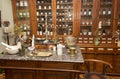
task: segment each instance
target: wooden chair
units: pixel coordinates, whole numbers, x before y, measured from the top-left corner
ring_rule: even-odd
[[[110,68],[112,69],[112,65],[109,63],[105,61],[94,59],[85,59],[86,70],[88,71],[85,72],[84,79],[107,79],[105,77],[107,69]]]

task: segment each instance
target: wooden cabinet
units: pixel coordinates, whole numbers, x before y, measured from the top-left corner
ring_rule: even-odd
[[[120,66],[120,62],[119,59],[120,55],[119,51],[120,53],[120,48],[119,48],[115,46],[113,47],[114,46],[103,47],[105,46],[100,46],[96,47],[98,46],[95,46],[91,47],[93,46],[89,47],[91,46],[85,47],[82,46],[81,48],[84,60],[85,59],[98,59],[109,62],[109,64],[110,62],[113,67],[113,70],[108,71],[110,74],[111,72],[115,74],[113,75],[117,75],[120,74],[119,68]],[[93,66],[92,64],[91,66]]]
[[[30,19],[29,6],[28,1],[30,0],[12,0],[13,11],[14,23],[16,25],[23,29],[23,31],[26,35],[30,35],[30,29],[31,31],[30,24]]]
[[[81,0],[81,4],[80,8],[81,6],[80,10],[80,14],[79,12],[80,16],[80,26],[79,24],[80,29],[79,34],[82,35],[92,35],[92,25],[93,27],[92,22],[93,24],[92,20],[93,16],[91,16],[95,13],[93,11],[94,3],[93,5],[93,0],[85,1],[86,0]]]
[[[75,63],[63,62],[59,62],[53,61],[55,62],[47,61],[33,61],[27,60],[29,61],[23,60],[1,60],[0,63],[0,68],[3,68],[5,72],[6,79],[27,79],[25,78],[34,79],[75,79],[76,75],[77,74],[73,71],[77,71],[80,64],[81,63]]]
[[[48,0],[44,1],[45,0],[41,1],[43,0],[36,0],[36,8],[37,22],[37,29],[36,27],[37,31],[37,35],[44,35],[46,31],[45,32],[47,26],[48,28],[48,35],[53,35],[53,32],[52,29],[53,31],[52,26],[52,17],[53,19],[52,15],[53,11],[52,13],[52,6],[53,8],[52,4],[52,0]]]
[[[43,37],[41,38],[45,39],[46,31],[46,26],[47,28],[47,34],[50,40],[51,40],[55,33],[56,31],[57,35],[62,36],[58,38],[60,39],[59,40],[63,39],[61,38],[64,34],[64,36],[73,34],[74,35],[77,33],[72,29],[76,28],[75,26],[76,6],[77,0],[46,0],[48,1],[40,0],[36,0],[35,4],[36,6],[35,10],[33,11],[36,11],[37,19],[35,16],[36,21],[34,22],[37,23],[37,24],[35,28],[36,29],[35,32],[36,30],[35,35],[38,37]]]
[[[114,39],[113,41],[112,36],[119,26],[119,13],[120,13],[118,9],[120,0],[45,0],[47,1],[41,0],[12,0],[13,5],[14,21],[14,22],[19,24],[20,25],[25,25],[29,26],[26,28],[26,27],[23,29],[28,29],[31,35],[33,34],[43,40],[45,39],[46,34],[48,35],[48,39],[52,40],[55,33],[56,32],[58,36],[58,39],[63,41],[62,38],[63,37],[70,34],[71,35],[77,36],[79,45],[80,44],[93,44],[94,42],[94,36],[96,32],[97,29],[102,29],[99,31],[103,34],[100,35],[105,38],[103,39],[101,39],[100,44],[114,44]],[[101,21],[102,22],[101,26],[99,26],[99,22]],[[46,29],[47,26],[47,31]]]
[[[74,1],[76,0],[56,0],[56,22],[57,34],[60,35],[65,35],[72,34],[73,30],[72,32],[73,28],[73,19],[74,5],[75,4]]]
[[[79,26],[80,28],[78,42],[80,44],[92,44],[90,45],[94,44],[95,37],[98,36],[96,37],[103,37],[101,38],[100,38],[99,43],[101,45],[110,44],[112,44],[110,45],[115,44],[114,39],[112,39],[112,34],[113,36],[115,32],[117,29],[117,24],[116,26],[117,19],[116,21],[117,16],[116,16],[118,12],[116,9],[118,5],[119,0],[80,0],[81,6],[78,12],[80,13],[80,19],[79,17],[80,22]],[[102,24],[101,25],[98,23],[102,22]]]
[[[54,36],[55,32],[57,32],[57,39],[61,42],[63,42],[63,38],[68,35],[70,34],[71,35],[76,36],[77,40],[77,44],[80,46],[84,56],[84,58],[95,58],[105,60],[113,64],[115,72],[120,72],[118,69],[119,69],[119,59],[119,55],[114,55],[117,53],[115,52],[120,52],[120,50],[115,43],[113,36],[117,29],[119,29],[120,31],[120,9],[119,11],[120,0],[27,0],[28,4],[28,8],[17,8],[16,6],[17,2],[20,3],[20,1],[25,1],[23,0],[12,0],[13,6],[14,20],[15,24],[17,22],[18,24],[23,22],[19,22],[19,19],[17,16],[17,13],[23,9],[28,10],[30,18],[29,16],[27,19],[29,22],[30,26],[30,31],[31,35],[34,34],[36,38],[40,38],[40,40],[44,40],[45,39],[46,29],[46,25],[48,29],[47,30],[48,39],[52,40]],[[98,46],[94,46],[94,36],[97,30],[100,30],[102,38],[100,38]],[[99,24],[100,20],[102,23],[102,25],[100,27]],[[45,48],[45,46],[43,47],[39,46],[42,48]],[[25,19],[20,19],[20,20],[24,20]],[[41,73],[43,72],[39,72],[37,73]],[[49,73],[45,73],[48,74],[49,76]]]
[[[11,77],[12,76],[12,79],[24,79],[29,78],[30,79],[34,79],[35,78],[34,73],[31,69],[31,71],[23,70],[24,71],[16,70],[10,70],[7,72],[12,73]],[[11,79],[10,77],[8,78],[7,76],[7,79],[9,79],[10,78]],[[14,74],[15,74],[15,75],[14,76]]]

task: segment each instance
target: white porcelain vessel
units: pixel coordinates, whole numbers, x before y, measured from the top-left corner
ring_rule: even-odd
[[[68,46],[72,46],[76,45],[76,43],[77,39],[75,37],[71,36],[67,36],[66,38],[65,36],[65,42],[67,45]]]
[[[17,46],[12,46],[12,48],[6,48],[6,52],[9,54],[17,54],[19,51],[19,47]]]
[[[19,42],[18,41],[17,45],[12,46],[7,44],[3,42],[0,43],[6,47],[5,50],[8,54],[16,54],[20,51],[18,50],[21,49],[21,43]]]

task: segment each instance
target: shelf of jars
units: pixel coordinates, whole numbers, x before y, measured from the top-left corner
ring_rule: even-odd
[[[91,5],[93,2],[93,0],[81,0],[82,6],[80,7],[85,8],[92,8],[93,5]]]
[[[112,0],[100,0],[100,8],[99,15],[99,19],[102,23],[102,27],[101,27],[103,30],[103,35],[110,35],[111,33],[110,34],[111,30],[110,31],[111,27],[111,20],[112,6]]]
[[[73,19],[73,0],[56,0],[56,30],[58,35],[65,35],[72,34]]]
[[[86,35],[92,35],[92,25],[93,27],[92,22],[92,10],[93,6],[92,3],[93,5],[93,0],[82,0],[81,3],[81,9],[80,13],[81,17],[80,30],[80,35],[84,36],[84,35],[88,36]]]
[[[93,18],[92,14],[93,8],[94,7],[93,4],[93,0],[82,0],[81,5],[81,13],[80,11],[81,18],[80,23],[81,21],[80,26],[80,36],[81,37],[77,38],[77,43],[80,44],[87,44],[94,45],[95,43],[95,36],[93,35],[96,35],[92,33],[93,31],[93,27],[97,27],[95,26],[93,26]],[[105,45],[105,44],[109,45],[114,44],[114,42],[110,35],[110,27],[111,11],[111,6],[112,8],[110,1],[106,2],[103,2],[103,0],[101,0],[100,7],[99,18],[102,23],[99,27],[99,22],[98,25],[97,29],[102,33],[98,36],[100,36],[98,43],[99,41],[99,45]],[[107,23],[106,21],[107,19]]]
[[[37,22],[37,35],[42,37],[43,40],[44,38],[44,37],[46,34],[46,27],[47,29],[47,34],[48,36],[52,36],[53,35],[53,31],[52,18],[52,1],[50,0],[36,0],[36,8]]]
[[[30,35],[30,20],[29,9],[28,0],[16,0],[16,10],[17,22],[19,27],[23,28],[23,32],[27,35]]]

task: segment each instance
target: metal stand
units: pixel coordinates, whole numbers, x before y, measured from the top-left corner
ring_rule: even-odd
[[[9,34],[7,32],[6,34],[7,40],[6,38],[7,41],[8,46],[9,44]]]
[[[45,27],[46,25],[45,30],[45,41],[44,39],[43,43],[48,43],[49,42],[48,37],[48,31],[47,18],[47,14],[45,14],[46,21],[45,22]]]

